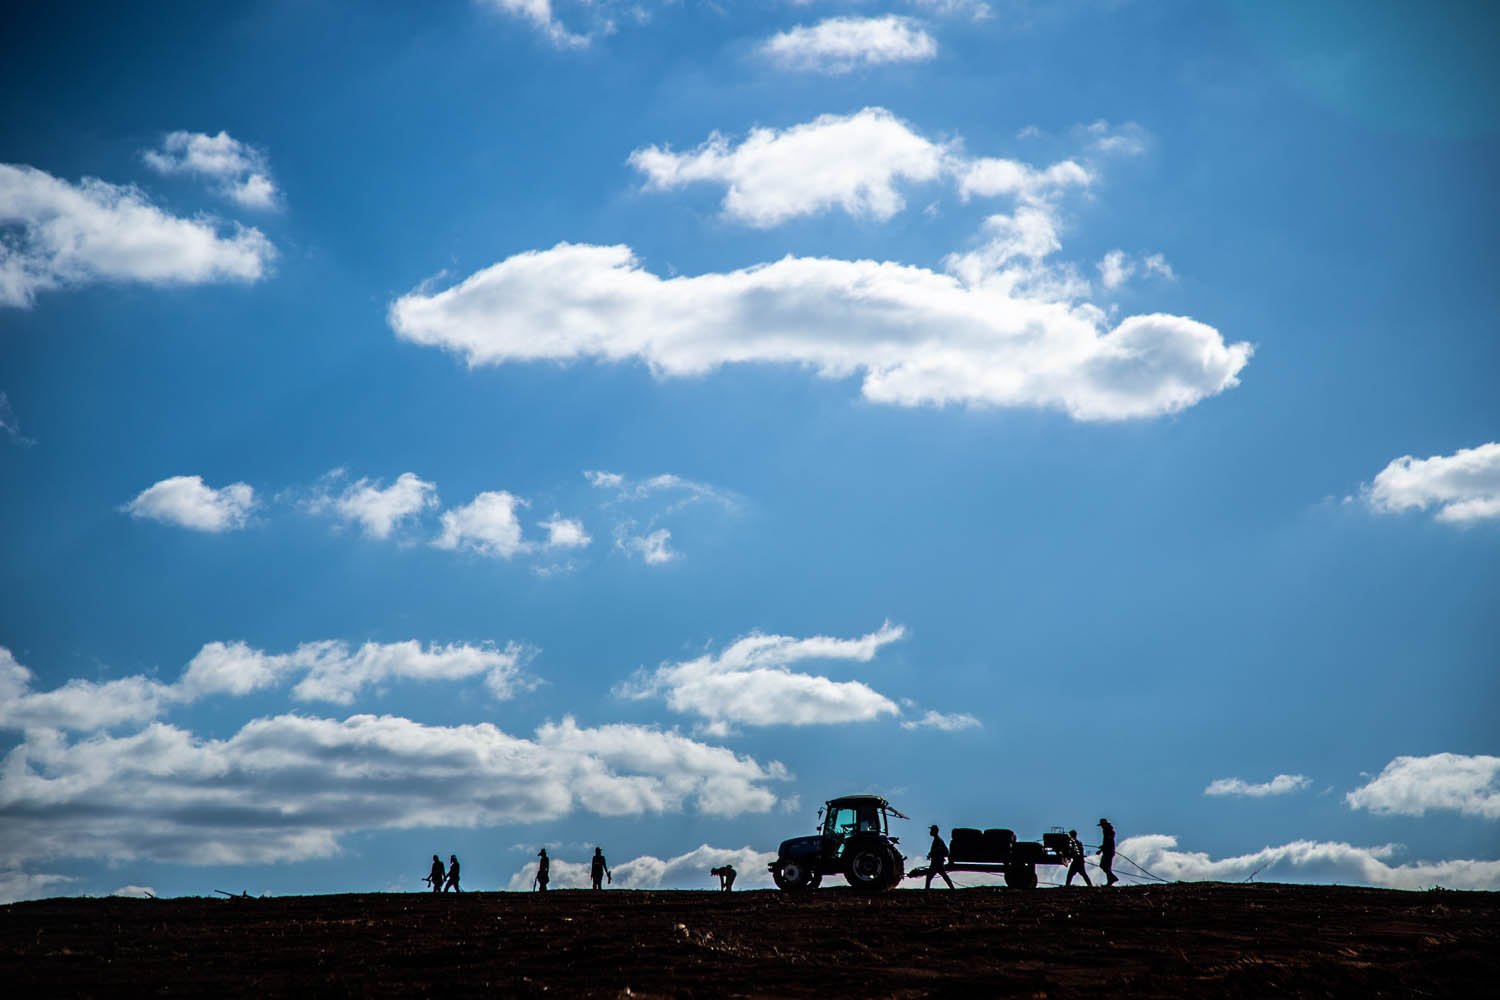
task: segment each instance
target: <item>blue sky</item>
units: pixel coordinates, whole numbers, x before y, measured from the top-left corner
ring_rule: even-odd
[[[926,825],[1095,829],[1109,815],[1129,856],[1168,876],[1500,888],[1500,394],[1497,22],[1486,5],[923,2],[648,3],[479,0],[425,5],[320,2],[108,9],[54,4],[12,14],[0,69],[0,895],[415,890],[431,853],[460,855],[472,887],[525,886],[536,847],[549,844],[564,883],[599,843],[626,885],[711,887],[707,867],[733,860],[752,885],[778,840],[809,830],[823,798],[873,789],[914,818],[899,832],[916,849]]]

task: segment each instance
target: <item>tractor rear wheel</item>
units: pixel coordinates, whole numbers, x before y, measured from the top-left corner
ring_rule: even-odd
[[[887,846],[891,862],[891,871],[887,888],[897,888],[905,877],[904,858],[893,844]]]
[[[773,880],[779,889],[786,891],[799,891],[815,886],[816,877],[811,867],[798,860],[783,861],[773,872]]]
[[[1014,864],[1007,866],[1004,877],[1007,886],[1012,888],[1025,889],[1033,889],[1037,886],[1038,878],[1034,864]]]
[[[868,841],[847,846],[844,855],[844,875],[851,887],[860,892],[873,893],[882,891],[890,887],[893,871],[891,855],[887,845],[878,841]]]

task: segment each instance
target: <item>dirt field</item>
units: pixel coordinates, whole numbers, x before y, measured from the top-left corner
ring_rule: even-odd
[[[869,899],[836,887],[796,896],[771,891],[735,892],[555,891],[546,895],[502,893],[333,895],[268,899],[57,899],[0,906],[0,980],[28,995],[162,994],[200,996],[286,994],[559,996],[858,997],[1009,996],[1060,997],[1318,996],[1447,997],[1489,996],[1500,976],[1500,894],[1271,885],[1183,884],[1122,889],[905,891]]]

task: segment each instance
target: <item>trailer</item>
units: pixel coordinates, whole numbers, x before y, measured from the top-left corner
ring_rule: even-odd
[[[1003,875],[1006,886],[1024,889],[1035,888],[1038,882],[1037,865],[1069,865],[1072,859],[1067,834],[1058,829],[1045,833],[1040,841],[1017,841],[1013,830],[1000,828],[982,829],[952,828],[948,862],[942,867],[945,872],[972,872]],[[926,877],[930,872],[937,875],[929,864],[908,871],[906,878]]]

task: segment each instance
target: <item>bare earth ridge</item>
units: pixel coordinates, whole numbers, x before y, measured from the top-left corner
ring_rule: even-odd
[[[253,899],[53,899],[0,906],[0,980],[27,995],[159,994],[232,996],[272,994],[744,997],[888,997],[981,996],[1084,997],[1284,996],[1441,997],[1489,996],[1500,973],[1500,893],[1443,891],[1409,892],[1348,887],[1195,883],[1108,889],[903,891],[869,899],[836,887],[810,893],[675,891],[334,895]]]

